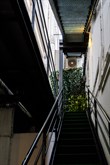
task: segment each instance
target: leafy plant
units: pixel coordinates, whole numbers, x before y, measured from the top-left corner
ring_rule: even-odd
[[[58,93],[58,78],[59,72],[57,71],[53,71],[55,72],[52,72],[50,76],[51,88],[54,95],[55,97]]]
[[[85,110],[87,106],[86,103],[85,93],[83,77],[83,73],[82,68],[72,68],[74,69],[63,70],[63,87],[64,93],[63,97],[64,103],[64,110],[69,111],[81,111]],[[55,73],[54,73],[50,76],[53,92],[55,89],[54,81],[55,79]],[[56,74],[58,78],[59,75],[59,72],[57,70]],[[56,89],[58,93],[58,86],[56,86],[57,87]]]
[[[76,95],[83,92],[82,89],[83,89],[82,86],[82,81],[83,75],[82,68],[72,68],[74,69],[64,70],[63,73],[63,81],[64,91],[67,97],[68,96],[73,95],[73,94]]]
[[[66,105],[65,106],[65,110],[66,110],[70,112],[72,111],[73,112],[80,111],[84,111],[87,107],[87,101],[85,95],[81,95],[75,96],[76,95],[71,95],[68,99]]]

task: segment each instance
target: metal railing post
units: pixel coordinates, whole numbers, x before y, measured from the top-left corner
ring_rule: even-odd
[[[110,120],[108,124],[109,137],[109,145],[110,143]],[[110,152],[110,144],[109,146],[109,154]]]
[[[47,50],[48,48],[47,59],[47,76],[49,76],[49,72],[50,66],[49,67],[50,57],[50,43],[48,41]]]
[[[94,100],[94,104],[95,116],[95,126],[96,134],[98,134],[98,130],[97,119],[97,104],[95,98]]]
[[[89,105],[89,88],[88,91],[87,95],[88,93],[88,107]]]
[[[88,99],[87,97],[88,103],[88,112],[90,116],[90,93],[88,88],[87,95]]]
[[[59,118],[58,110],[59,112],[58,101],[57,103],[57,116],[56,121],[57,119],[55,129],[55,143],[57,143],[58,132],[58,128]]]
[[[45,165],[45,161],[46,151],[46,130],[44,128],[43,135],[43,140],[42,144],[43,142],[42,146],[43,145],[42,158],[42,165]]]
[[[63,51],[60,47],[59,61],[59,92],[62,88],[63,84]]]

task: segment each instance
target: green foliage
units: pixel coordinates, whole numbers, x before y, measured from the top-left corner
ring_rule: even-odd
[[[84,111],[86,109],[87,105],[85,95],[84,83],[83,78],[83,73],[82,68],[72,68],[74,69],[64,70],[63,73],[63,80],[64,96],[64,110],[69,111]]]
[[[57,71],[53,72],[52,72],[49,78],[50,78],[51,88],[54,95],[55,97],[58,93],[58,78],[59,72]]]
[[[68,99],[65,106],[65,110],[69,111],[69,112],[84,111],[85,111],[85,110],[87,107],[87,101],[85,95],[81,95],[75,96],[76,95],[71,95]]]
[[[83,93],[84,91],[82,87],[83,83],[82,85],[82,79],[83,75],[82,68],[72,68],[74,69],[64,70],[63,73],[63,85],[65,96],[64,100],[65,98],[66,100],[72,95],[77,95]]]
[[[63,70],[63,89],[64,93],[63,97],[64,103],[64,110],[67,111],[83,111],[85,110],[87,106],[86,102],[85,93],[83,77],[83,73],[82,68],[72,68],[74,69]],[[57,82],[55,86],[56,77],[58,82],[59,71],[58,73],[58,71],[53,73],[50,76],[50,77],[53,93],[55,90],[57,94],[58,92],[58,84]]]

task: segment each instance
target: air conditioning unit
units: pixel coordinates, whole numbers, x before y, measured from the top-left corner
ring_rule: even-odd
[[[67,59],[68,61],[68,68],[76,68],[77,66],[77,58],[75,58],[72,57]]]

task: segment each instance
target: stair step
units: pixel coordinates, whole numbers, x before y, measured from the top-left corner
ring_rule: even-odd
[[[86,115],[86,111],[82,112],[65,112],[66,117],[67,116],[71,116],[78,115],[79,116]]]
[[[86,113],[79,113],[71,112],[73,113],[67,112],[69,113],[65,113],[64,118],[87,118],[87,117]]]
[[[78,164],[75,163],[74,165],[101,165],[98,163],[93,163],[95,164],[91,163],[93,164],[89,163],[79,163],[81,164],[77,163]],[[72,165],[74,164],[70,164],[66,163],[68,164],[64,163],[62,165]],[[56,163],[58,164],[54,164],[56,165],[60,165],[62,164]]]
[[[69,125],[67,126],[71,125],[69,126],[75,126],[73,125],[78,126],[83,126],[81,127],[86,126],[90,127],[89,126],[89,123],[87,122],[63,122],[63,123],[62,127],[63,126]]]
[[[62,125],[63,126],[69,125],[68,126],[70,125],[71,126],[74,128],[74,125],[77,126],[83,127],[86,126],[90,128],[90,126],[88,122],[89,121],[82,121],[84,122],[80,121],[64,121]],[[71,127],[67,127],[70,128],[71,128]]]
[[[78,115],[72,114],[74,115],[64,115],[64,118],[67,119],[75,119],[75,118],[77,119],[81,118],[81,119],[85,118],[83,119],[87,118],[87,115],[86,114],[82,115]]]
[[[92,137],[88,138],[87,137],[85,138],[74,138],[74,139],[70,137],[71,138],[68,138],[64,139],[64,137],[59,140],[59,144],[64,145],[64,144],[67,145],[72,145],[77,144],[75,145],[79,144],[78,145],[84,144],[83,145],[87,144],[92,145],[90,144],[94,144],[94,141]]]
[[[57,154],[55,160],[55,164],[57,164],[57,163],[61,165],[66,164],[64,163],[69,163],[67,164],[72,163],[98,163],[99,161],[98,156],[97,158],[97,154],[93,153],[88,154],[90,153],[79,153],[77,154]]]
[[[76,128],[62,128],[62,130],[60,131],[65,132],[91,132],[91,129],[88,127],[82,128],[84,127],[80,127]]]
[[[90,130],[90,126],[89,125],[85,123],[79,124],[80,123],[76,123],[72,124],[74,123],[68,124],[65,123],[65,125],[63,122],[62,129],[65,128],[73,128],[80,129],[78,128],[82,129],[80,128],[84,129],[89,128]]]
[[[95,145],[59,145],[57,151],[57,155],[58,153],[63,154],[70,154],[73,153],[71,154],[80,153],[96,153],[96,149]]]
[[[79,116],[85,116],[86,115],[86,111],[84,112],[65,112],[65,114],[63,115],[68,116],[76,116],[74,115]]]
[[[65,123],[66,122],[73,123],[77,122],[82,123],[88,123],[88,120],[84,119],[64,119],[63,123],[64,122]]]
[[[84,138],[91,138],[92,137],[92,133],[90,132],[77,132],[73,133],[72,131],[72,133],[70,132],[66,133],[68,132],[64,133],[66,132],[62,132],[60,136],[60,137],[64,137],[65,139],[70,137],[73,138],[81,138],[79,139]]]
[[[57,146],[55,158],[54,165],[98,165],[99,161],[99,159],[96,148],[91,129],[86,115],[86,112],[66,112],[64,116],[64,118],[61,131],[59,138],[58,146]]]

